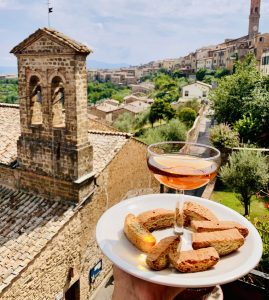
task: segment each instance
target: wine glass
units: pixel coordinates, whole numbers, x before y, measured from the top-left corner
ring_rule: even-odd
[[[220,164],[220,151],[210,146],[201,144],[177,141],[173,141],[169,142],[162,142],[150,145],[147,152],[147,163],[149,168],[153,173],[156,179],[162,184],[184,194],[184,190],[191,190],[199,188],[210,182],[217,174]],[[183,218],[181,213],[181,219],[179,222],[175,222],[175,232],[178,234],[183,234]],[[176,208],[176,218],[179,211],[178,205]],[[183,206],[183,200],[180,205]]]

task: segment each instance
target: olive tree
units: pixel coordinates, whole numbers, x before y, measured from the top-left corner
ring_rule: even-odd
[[[267,159],[265,155],[258,151],[248,150],[245,149],[237,152],[233,152],[230,156],[227,164],[220,169],[220,174],[222,181],[236,193],[239,200],[244,206],[245,213],[244,214],[245,216],[249,215],[250,209],[251,197],[256,194],[259,190],[263,188],[268,184],[269,180],[269,169]]]

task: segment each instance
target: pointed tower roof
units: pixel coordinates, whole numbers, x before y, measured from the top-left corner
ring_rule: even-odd
[[[25,39],[11,50],[10,53],[16,54],[20,54],[23,50],[41,37],[41,36],[46,35],[71,48],[77,52],[80,53],[88,54],[92,52],[92,50],[87,47],[87,46],[80,43],[51,28],[45,28],[39,29]]]

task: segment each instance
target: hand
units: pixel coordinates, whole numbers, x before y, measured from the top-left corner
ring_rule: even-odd
[[[113,270],[114,282],[115,282],[113,295],[111,300],[122,300],[126,299],[131,300],[171,300],[175,298],[178,294],[184,291],[184,288],[171,287],[167,286],[160,285],[148,282],[138,278],[126,273],[117,267],[113,265]]]

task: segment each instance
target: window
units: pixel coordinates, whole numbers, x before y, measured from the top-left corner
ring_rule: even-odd
[[[264,40],[263,36],[262,38],[261,36],[259,39],[259,42],[263,42]]]
[[[258,13],[259,11],[258,7],[255,7],[255,13]]]
[[[203,91],[203,93],[202,97],[207,97],[207,92],[205,91]]]
[[[185,97],[188,97],[189,95],[189,91],[185,91]]]

